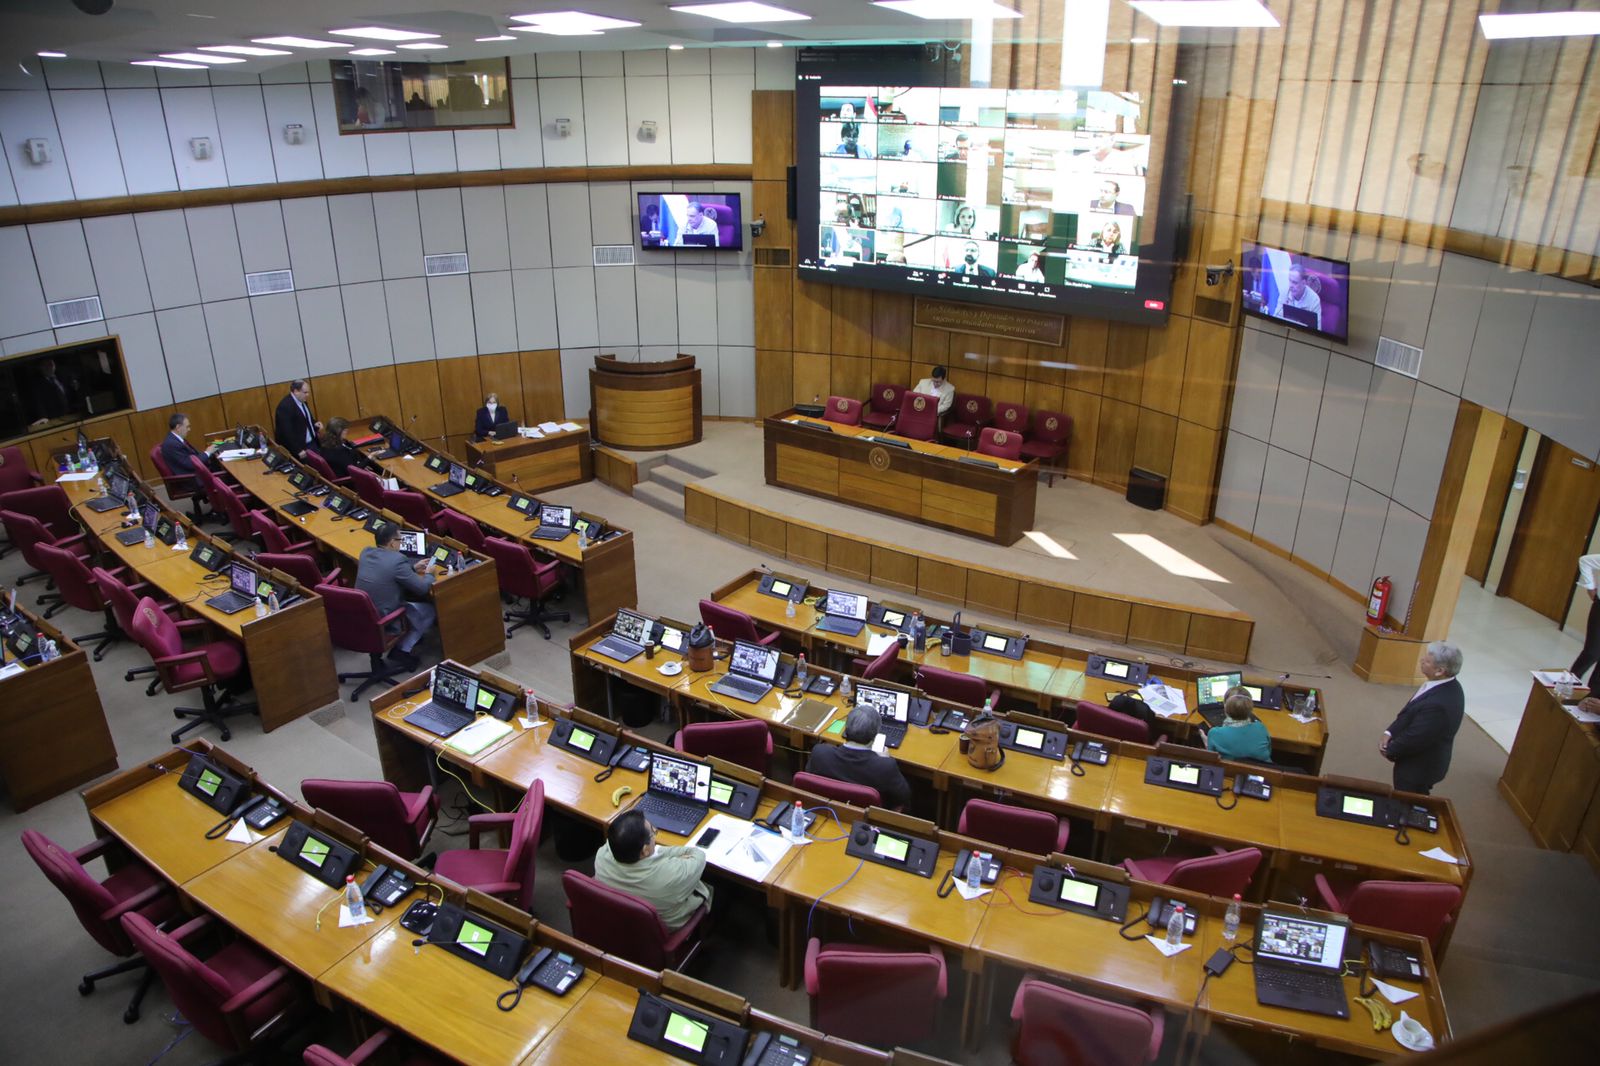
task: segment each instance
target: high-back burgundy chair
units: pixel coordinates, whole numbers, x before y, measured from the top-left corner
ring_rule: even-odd
[[[343,1056],[320,1044],[307,1045],[302,1054],[302,1066],[364,1066],[382,1051],[387,1052],[387,1057],[376,1061],[395,1062],[399,1066],[444,1066],[446,1061],[416,1050],[397,1059],[390,1045],[398,1040],[392,1029],[382,1028],[351,1051],[348,1056]]]
[[[21,448],[15,445],[0,448],[0,495],[44,484],[43,477],[29,467]],[[0,544],[0,559],[15,546],[8,539],[4,544]]]
[[[946,962],[940,949],[932,946],[922,951],[898,951],[858,944],[823,944],[818,938],[809,940],[804,963],[805,985],[810,1001],[810,1025],[831,1036],[872,1046],[892,1048],[920,1043],[935,1033],[940,1004],[947,996]]]
[[[980,430],[992,421],[993,413],[992,402],[988,397],[978,394],[956,393],[947,421],[942,430],[942,436],[948,442],[959,446],[972,447]]]
[[[174,717],[194,719],[171,734],[171,743],[178,744],[183,734],[203,723],[217,726],[224,742],[232,737],[226,718],[257,711],[256,705],[235,703],[232,696],[222,691],[222,685],[245,672],[244,650],[235,641],[227,639],[211,641],[185,652],[180,627],[153,599],[146,597],[140,600],[132,621],[132,636],[150,656],[157,669],[163,687],[169,694],[198,689],[205,705],[201,708],[174,708]]]
[[[439,800],[431,785],[418,792],[402,792],[393,783],[383,780],[306,779],[301,782],[301,792],[307,803],[336,817],[367,835],[375,844],[396,855],[413,860],[420,856],[439,808]]]
[[[760,634],[753,616],[710,599],[700,599],[699,606],[702,622],[710,628],[719,639],[731,641],[738,640],[764,645],[770,645],[777,641],[780,634],[775,630],[764,635]]]
[[[446,507],[438,512],[435,518],[435,527],[437,531],[458,541],[473,551],[482,552],[486,535],[476,521],[450,508]]]
[[[991,689],[983,679],[975,675],[960,673],[933,666],[923,665],[917,670],[918,686],[933,700],[981,708],[987,699],[998,705],[999,689]]]
[[[283,529],[271,515],[261,509],[255,509],[248,512],[253,537],[265,552],[283,555],[290,554],[300,554],[312,559],[317,558],[317,546],[313,540],[292,541]]]
[[[922,441],[933,441],[938,431],[938,396],[908,391],[902,395],[900,408],[892,431],[898,435]]]
[[[888,430],[893,428],[900,409],[902,397],[907,390],[904,386],[885,382],[873,383],[871,394],[861,417],[861,424],[869,428],[881,430]]]
[[[674,969],[683,972],[700,945],[706,910],[702,905],[677,931],[669,930],[649,903],[574,869],[563,871],[562,880],[573,936],[600,951],[626,959],[649,970]]]
[[[859,400],[838,396],[830,396],[825,407],[824,420],[844,425],[861,426],[863,405]]]
[[[236,540],[254,540],[255,528],[250,518],[248,505],[242,493],[225,484],[219,479],[212,477],[207,485],[207,495],[213,510],[227,521],[231,533]]]
[[[1012,1004],[1011,1017],[1015,1025],[1012,1044],[1012,1060],[1020,1066],[1143,1066],[1158,1058],[1164,1033],[1164,1014],[1158,1009],[1145,1010],[1127,1005],[1109,1002],[1030,977],[1020,983]]]
[[[1115,711],[1108,707],[1088,701],[1079,701],[1077,705],[1076,729],[1100,736],[1146,744],[1151,742],[1151,732],[1148,724],[1137,718]]]
[[[68,901],[86,932],[105,950],[125,961],[83,975],[78,990],[81,995],[91,995],[98,980],[147,967],[147,961],[139,954],[119,921],[124,913],[137,912],[156,923],[165,923],[179,912],[178,902],[169,885],[155,872],[139,862],[129,860],[103,881],[96,881],[83,864],[105,855],[115,844],[111,837],[101,838],[83,848],[69,852],[36,830],[24,830],[21,836],[23,847],[47,878]],[[155,978],[154,972],[146,969],[122,1018],[130,1024],[138,1020],[142,1001]]]
[[[303,462],[327,482],[334,484],[345,484],[349,481],[348,477],[340,478],[325,458],[318,451],[307,449]]]
[[[860,658],[852,659],[851,670],[861,678],[867,680],[891,678],[903,643],[898,640],[889,644],[876,656],[869,660]]]
[[[142,584],[135,587],[128,586],[115,572],[96,567],[92,571],[95,582],[102,595],[108,602],[119,630],[131,639],[133,618],[140,599],[139,589],[146,588]],[[137,676],[158,675],[158,669],[153,665],[129,669],[125,674],[125,681],[132,682]],[[175,601],[152,601],[159,604],[160,609],[171,616],[179,609]],[[160,688],[161,682],[159,676],[155,676],[146,689],[145,695],[152,696]],[[204,626],[205,623],[195,620],[192,626]],[[180,630],[185,623],[179,622]]]
[[[1009,401],[995,401],[993,408],[993,420],[991,424],[994,428],[1016,433],[1020,436],[1026,436],[1029,429],[1030,419],[1030,412],[1028,407],[1022,404]]]
[[[22,513],[0,506],[0,525],[4,526],[12,544],[18,549],[27,565],[32,568],[28,573],[18,576],[14,583],[19,587],[36,577],[48,577],[42,555],[37,549],[42,545],[50,545],[87,557],[90,552],[82,533],[59,537],[53,535],[43,522],[32,515]],[[59,604],[63,598],[58,594],[44,593],[35,598],[38,604]]]
[[[525,911],[532,911],[536,864],[544,811],[544,785],[542,780],[535,779],[515,812],[470,815],[468,819],[469,848],[441,852],[434,867],[435,873],[462,886],[501,898]],[[506,849],[479,848],[483,831],[508,827],[511,831],[509,845]]]
[[[1020,459],[1023,437],[1014,431],[985,426],[981,431],[976,451],[980,454],[1014,460]]]
[[[81,529],[72,514],[72,505],[70,499],[59,485],[51,484],[13,490],[0,496],[0,508],[33,517],[43,524],[53,539],[66,538],[80,533]]]
[[[362,467],[353,466],[349,468],[348,481],[362,501],[370,507],[383,507],[384,486],[376,475]]]
[[[570,612],[547,610],[543,604],[563,588],[561,564],[558,559],[538,564],[526,545],[498,537],[485,537],[483,551],[494,560],[501,590],[505,595],[529,600],[526,610],[513,609],[503,615],[503,620],[514,623],[506,630],[508,637],[523,626],[532,626],[538,629],[546,640],[551,640],[551,632],[547,623],[551,621],[570,621]]]
[[[363,692],[375,685],[391,685],[397,677],[408,672],[404,666],[386,662],[384,657],[405,632],[404,625],[390,632],[391,624],[403,619],[406,610],[403,605],[380,617],[367,592],[360,589],[319,583],[315,590],[324,601],[330,639],[334,646],[348,650],[367,653],[371,670],[363,672],[343,672],[338,674],[339,683],[359,679],[361,683],[348,695],[351,702],[357,701]]]
[[[1032,430],[1022,444],[1021,455],[1028,460],[1039,460],[1042,467],[1047,474],[1047,484],[1053,484],[1053,476],[1065,471],[1073,424],[1071,416],[1056,411],[1040,410],[1034,414]]]
[[[170,501],[176,506],[182,498],[189,500],[193,516],[196,522],[200,521],[202,512],[201,502],[204,497],[204,489],[194,475],[177,475],[161,452],[160,443],[151,448],[148,454],[151,463],[164,487]],[[203,465],[203,461],[196,459],[196,465]]]
[[[1039,854],[1064,851],[1069,838],[1070,824],[1067,819],[1045,812],[977,798],[967,801],[960,815],[957,833],[1003,847]]]
[[[690,723],[674,735],[673,745],[676,749],[694,756],[712,756],[747,767],[763,775],[767,774],[773,750],[773,739],[767,724],[758,718],[721,722]]]
[[[47,572],[54,581],[62,600],[43,615],[48,618],[63,607],[68,606],[102,614],[105,626],[103,630],[70,638],[81,647],[93,643],[93,659],[100,662],[108,645],[126,638],[118,626],[109,603],[97,585],[92,571],[82,558],[69,551],[45,543],[35,546]]]
[[[1461,888],[1451,884],[1373,880],[1337,885],[1324,874],[1317,873],[1315,883],[1323,908],[1347,915],[1353,923],[1410,934],[1429,940],[1437,959],[1442,951],[1442,935],[1453,920],[1462,900]]]
[[[1227,899],[1246,890],[1262,857],[1261,850],[1252,847],[1191,858],[1165,856],[1142,859],[1125,859],[1121,865],[1135,878]]]
[[[271,552],[260,552],[253,559],[259,567],[278,570],[287,574],[298,584],[305,588],[313,588],[322,584],[339,584],[340,570],[336,567],[322,572],[316,560],[305,554],[296,553],[282,554]]]
[[[170,933],[163,932],[142,915],[130,912],[121,918],[125,931],[163,982],[176,1009],[204,1037],[227,1050],[235,1052],[270,1044],[301,1011],[306,1001],[304,990],[289,968],[243,939],[236,939],[202,961],[183,942],[214,925],[216,920],[207,914],[196,918]]]
[[[395,514],[414,529],[425,530],[431,528],[433,512],[424,496],[420,493],[407,490],[390,490],[386,489],[382,491],[381,506]]]
[[[794,787],[829,799],[863,808],[881,805],[881,795],[876,788],[804,771],[793,774],[792,783]]]

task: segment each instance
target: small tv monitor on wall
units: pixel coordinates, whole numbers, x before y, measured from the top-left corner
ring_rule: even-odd
[[[638,223],[640,247],[645,250],[675,251],[688,248],[702,248],[724,250],[742,250],[744,229],[740,194],[734,193],[642,193],[638,194]]]
[[[1241,257],[1241,297],[1244,313],[1343,342],[1348,339],[1349,263],[1342,261],[1319,258],[1252,242],[1245,242]]]

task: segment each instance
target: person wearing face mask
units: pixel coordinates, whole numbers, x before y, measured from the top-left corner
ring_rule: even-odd
[[[480,441],[488,437],[494,426],[510,422],[510,417],[506,409],[499,405],[497,395],[492,392],[487,395],[484,406],[477,411],[475,420],[474,437]]]

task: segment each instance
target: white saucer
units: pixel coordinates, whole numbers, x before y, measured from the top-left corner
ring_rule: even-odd
[[[662,675],[669,676],[675,676],[682,672],[684,665],[681,661],[666,662],[657,668]]]
[[[1391,1027],[1391,1031],[1397,1042],[1409,1050],[1417,1052],[1424,1052],[1432,1050],[1435,1045],[1431,1035],[1424,1030],[1419,1036],[1414,1038],[1407,1035],[1398,1022]]]

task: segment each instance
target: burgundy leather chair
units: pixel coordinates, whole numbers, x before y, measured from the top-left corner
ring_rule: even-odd
[[[1136,860],[1126,858],[1121,865],[1135,878],[1172,887],[1229,899],[1236,894],[1242,895],[1247,888],[1262,858],[1261,850],[1252,847],[1191,858],[1164,856]]]
[[[1020,460],[1023,437],[1015,431],[986,427],[981,430],[976,450],[979,454],[1013,460]]]
[[[1035,412],[1032,430],[1023,443],[1021,451],[1022,457],[1029,460],[1038,460],[1047,475],[1047,484],[1053,484],[1054,474],[1064,472],[1072,433],[1073,423],[1071,416],[1055,411],[1041,410]]]
[[[440,800],[431,785],[418,792],[402,792],[393,783],[383,780],[304,779],[300,785],[305,802],[342,820],[368,836],[375,844],[396,855],[409,859],[419,857],[437,815]]]
[[[983,708],[986,699],[998,705],[999,689],[991,689],[982,678],[975,675],[956,672],[923,664],[917,670],[918,686],[933,700],[960,704],[971,707]]]
[[[570,612],[547,610],[544,605],[545,601],[554,597],[563,587],[561,564],[557,559],[541,564],[536,562],[530,550],[523,544],[497,537],[485,537],[484,552],[494,560],[501,592],[514,598],[526,598],[529,602],[526,610],[514,609],[504,614],[503,619],[513,623],[507,630],[508,637],[524,626],[535,626],[546,640],[552,639],[548,621],[570,621]]]
[[[253,538],[267,552],[281,555],[298,554],[314,560],[317,556],[317,546],[313,540],[291,541],[284,530],[271,515],[259,508],[248,512]]]
[[[90,553],[84,534],[78,533],[69,536],[57,537],[36,517],[0,507],[0,525],[4,526],[13,545],[18,548],[26,564],[32,568],[28,573],[18,576],[13,584],[19,587],[36,577],[48,577],[43,557],[37,549],[42,545],[50,545],[87,558]],[[37,604],[59,604],[62,599],[61,595],[47,592],[36,597]]]
[[[936,438],[938,430],[938,397],[926,394],[907,391],[902,396],[900,409],[896,418],[893,430],[895,434],[917,440],[932,441]]]
[[[236,541],[254,540],[255,530],[249,515],[249,508],[241,492],[212,477],[207,486],[207,496],[214,511],[227,521],[230,531]]]
[[[544,783],[536,778],[515,812],[471,815],[468,819],[469,848],[441,852],[433,872],[458,884],[505,900],[525,911],[532,912],[537,857],[544,811]],[[484,830],[497,830],[508,825],[512,831],[507,849],[487,849],[478,847]]]
[[[189,651],[184,651],[181,628],[153,599],[146,597],[140,600],[132,621],[132,636],[150,656],[157,669],[164,690],[170,694],[199,689],[204,704],[202,708],[174,708],[174,717],[194,719],[171,734],[171,743],[178,744],[183,734],[202,724],[217,725],[223,742],[232,738],[226,718],[258,711],[255,704],[234,703],[232,695],[222,692],[223,684],[241,675],[245,669],[244,651],[236,642],[227,639],[211,641]]]
[[[102,660],[109,644],[128,638],[118,626],[109,603],[97,585],[92,571],[82,558],[69,551],[45,543],[35,547],[63,600],[44,613],[47,619],[64,606],[101,613],[105,626],[103,630],[82,635],[75,635],[70,638],[75,644],[86,646],[93,642],[93,659],[98,662]]]
[[[993,418],[993,404],[988,397],[976,394],[956,393],[948,419],[942,430],[942,437],[951,444],[971,448],[982,428],[990,424]]]
[[[876,788],[817,774],[801,771],[793,775],[792,783],[795,788],[832,800],[853,805],[863,809],[873,806],[881,806],[881,795]]]
[[[904,638],[889,644],[883,651],[870,660],[859,658],[852,659],[851,671],[861,678],[867,680],[891,678],[901,649],[904,645]]]
[[[305,992],[288,967],[242,938],[234,940],[202,961],[183,942],[217,923],[209,914],[197,917],[170,933],[163,932],[142,915],[130,912],[121,918],[125,931],[164,983],[176,1009],[203,1037],[232,1052],[267,1046],[300,1014],[306,1002]]]
[[[810,1001],[810,1025],[831,1036],[872,1046],[891,1048],[921,1043],[935,1033],[940,1004],[948,994],[946,964],[941,950],[931,946],[924,951],[900,951],[859,944],[824,944],[816,937],[808,942],[804,965],[805,985]]]
[[[994,415],[992,424],[994,428],[1016,433],[1025,438],[1029,430],[1030,410],[1025,405],[1009,401],[994,401]]]
[[[1146,744],[1151,743],[1151,732],[1149,726],[1142,720],[1113,710],[1108,707],[1088,701],[1079,701],[1077,705],[1077,715],[1075,727],[1079,730],[1100,736]]]
[[[1102,1000],[1027,976],[1019,985],[1010,1011],[1013,1022],[1012,1059],[1021,1066],[1143,1066],[1158,1058],[1164,1033],[1164,1014],[1158,1009],[1144,1009]]]
[[[94,880],[83,864],[105,855],[116,844],[112,838],[101,838],[86,847],[69,852],[36,830],[24,830],[21,837],[24,848],[47,878],[68,901],[86,932],[105,950],[125,961],[83,975],[78,988],[80,995],[91,995],[97,982],[108,977],[141,969],[145,970],[122,1019],[130,1025],[138,1020],[143,998],[156,978],[125,932],[120,921],[122,914],[136,911],[154,923],[165,923],[179,912],[178,901],[167,882],[147,866],[130,859],[103,881]]]
[[[133,618],[139,604],[141,592],[150,586],[142,583],[129,587],[115,572],[96,567],[91,572],[102,595],[109,603],[118,628],[131,638]],[[155,675],[145,690],[146,696],[152,696],[162,686],[157,668],[153,665],[129,669],[125,674],[125,681],[131,682],[138,676]],[[177,620],[178,604],[169,600],[157,601],[163,611]],[[202,628],[207,624],[200,620],[184,621],[178,620],[179,627]]]
[[[30,468],[20,446],[8,446],[0,449],[0,496],[11,492],[44,484],[42,476]],[[0,544],[0,558],[4,557],[14,546],[8,539],[4,544]]]
[[[399,1066],[445,1066],[446,1061],[419,1051],[408,1054],[403,1058],[396,1058],[389,1045],[397,1039],[392,1029],[383,1028],[367,1039],[345,1057],[320,1044],[307,1045],[302,1054],[303,1066],[364,1066],[380,1052],[386,1050],[390,1052],[382,1061],[395,1063]]]
[[[304,464],[309,467],[324,480],[332,484],[344,485],[349,482],[349,477],[339,478],[332,467],[322,455],[314,450],[308,449],[303,460]]]
[[[158,444],[150,449],[148,456],[151,463],[164,487],[170,501],[176,506],[181,499],[188,499],[191,505],[191,513],[197,523],[202,519],[202,500],[206,494],[202,486],[194,475],[177,475],[161,452],[161,448]]]
[[[319,583],[314,590],[324,600],[330,640],[335,647],[368,654],[371,670],[364,672],[344,672],[337,674],[340,683],[359,679],[361,683],[348,695],[353,703],[369,688],[375,685],[392,685],[397,677],[411,672],[403,665],[386,662],[385,657],[407,629],[404,625],[391,631],[388,627],[404,618],[405,610],[403,605],[380,617],[367,592],[360,589]]]
[[[1323,909],[1347,915],[1353,923],[1410,934],[1430,941],[1436,957],[1440,954],[1442,934],[1452,921],[1461,903],[1462,890],[1453,884],[1371,880],[1362,882],[1338,884],[1319,872],[1314,881]]]
[[[322,571],[317,561],[308,555],[299,553],[283,554],[272,552],[260,552],[254,558],[255,563],[262,568],[275,569],[287,574],[304,588],[314,588],[320,584],[341,585],[339,568],[335,567],[327,571]]]
[[[72,505],[70,499],[59,485],[51,484],[16,490],[0,495],[0,508],[33,517],[44,525],[53,539],[60,539],[79,534],[82,530],[72,514]]]
[[[873,383],[872,391],[862,415],[860,424],[866,427],[879,430],[889,430],[893,428],[900,409],[902,397],[907,390],[904,386],[883,382]]]
[[[767,724],[758,718],[722,722],[690,723],[674,735],[673,747],[691,756],[714,756],[749,768],[765,776],[768,771],[773,750],[773,739]]]
[[[856,426],[862,425],[862,401],[839,396],[829,396],[823,417],[826,421],[845,425]]]
[[[775,630],[764,635],[760,634],[753,616],[710,599],[700,599],[699,606],[702,622],[710,628],[719,639],[731,641],[738,640],[764,645],[771,645],[777,641],[780,634]]]
[[[383,507],[384,486],[376,475],[361,467],[352,466],[349,471],[348,481],[362,501],[370,507]]]
[[[485,534],[476,521],[446,506],[435,515],[435,530],[458,541],[471,550],[482,553],[484,549]]]
[[[1069,838],[1070,824],[1067,819],[1045,812],[1023,808],[973,797],[966,803],[959,818],[957,833],[1007,848],[1045,855],[1064,851]]]
[[[652,906],[642,899],[607,885],[575,869],[563,871],[562,880],[573,936],[600,951],[626,959],[649,970],[675,969],[683,973],[700,945],[707,912],[703,905],[676,931],[668,929]]]
[[[399,517],[414,529],[425,530],[430,529],[433,517],[433,512],[426,499],[421,493],[405,490],[390,490],[386,489],[382,491],[381,506]]]

